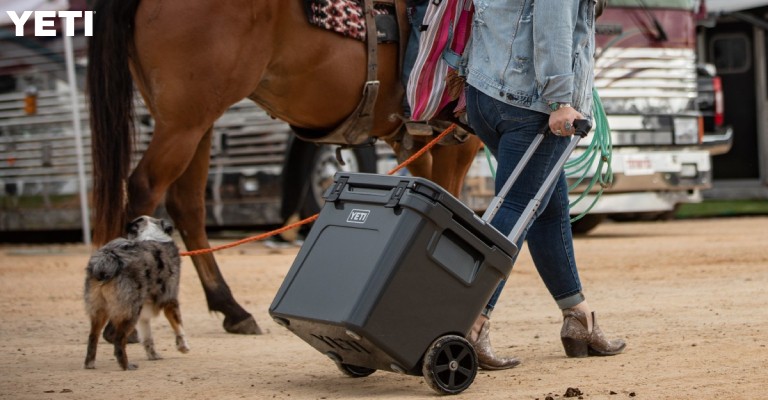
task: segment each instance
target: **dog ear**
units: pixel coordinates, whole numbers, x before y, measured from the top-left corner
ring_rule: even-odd
[[[142,218],[137,218],[127,224],[125,228],[126,233],[129,235],[137,235],[139,230],[139,222]]]
[[[173,233],[174,229],[173,225],[169,222],[163,219],[162,221],[161,219],[161,227],[166,234],[170,236]]]

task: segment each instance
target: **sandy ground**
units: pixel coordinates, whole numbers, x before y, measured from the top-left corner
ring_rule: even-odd
[[[626,353],[608,358],[566,359],[559,340],[561,317],[534,270],[526,249],[519,259],[493,318],[492,340],[499,351],[520,356],[524,363],[515,369],[495,372],[480,371],[472,385],[458,398],[527,399],[564,398],[567,388],[578,388],[584,399],[763,399],[768,388],[768,217],[755,217],[647,223],[607,223],[575,242],[585,290],[605,332],[628,340]],[[184,258],[181,294],[182,312],[192,352],[183,355],[174,350],[172,332],[163,318],[155,321],[155,339],[164,360],[148,362],[140,345],[129,345],[128,354],[139,370],[122,372],[113,358],[111,345],[101,341],[95,370],[83,370],[88,324],[82,302],[83,272],[90,250],[78,245],[24,246],[0,246],[0,399],[191,399],[278,398],[285,399],[436,398],[421,377],[379,371],[368,377],[355,379],[342,375],[331,361],[270,319],[267,310],[298,248],[272,249],[261,243],[251,243],[218,253],[223,272],[237,299],[252,312],[266,333],[260,336],[240,336],[223,333],[220,316],[208,313],[199,280],[188,258]]]

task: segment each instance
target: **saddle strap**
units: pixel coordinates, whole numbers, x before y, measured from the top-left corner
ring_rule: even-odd
[[[378,95],[380,83],[377,78],[378,49],[377,30],[374,13],[373,0],[364,0],[363,4],[366,23],[367,71],[367,81],[364,86],[361,100],[354,112],[329,134],[314,141],[320,143],[358,145],[369,141],[368,133],[373,129],[374,108]]]
[[[368,82],[377,81],[377,64],[378,60],[377,56],[378,48],[378,32],[374,12],[373,0],[364,0],[364,11],[366,23],[366,35],[368,55],[367,59],[368,71],[367,78]]]

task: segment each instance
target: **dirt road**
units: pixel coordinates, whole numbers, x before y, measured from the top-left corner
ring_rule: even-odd
[[[568,388],[577,388],[585,399],[743,399],[764,398],[768,384],[768,217],[741,218],[601,225],[591,235],[576,239],[576,250],[587,297],[598,312],[601,326],[608,334],[625,338],[629,344],[624,355],[606,358],[566,359],[559,340],[561,318],[524,249],[493,317],[492,340],[499,351],[520,356],[524,364],[512,370],[492,372],[480,371],[472,386],[456,398],[479,399],[563,399]],[[155,341],[164,360],[147,362],[140,345],[129,345],[128,357],[139,365],[138,371],[120,371],[108,343],[101,341],[94,370],[83,370],[88,324],[82,302],[83,272],[90,250],[82,246],[0,246],[0,399],[362,399],[424,399],[437,397],[421,378],[380,371],[358,380],[343,376],[331,361],[269,318],[267,310],[298,249],[273,250],[258,242],[220,252],[217,259],[238,301],[254,315],[267,334],[259,336],[236,336],[223,333],[220,316],[209,314],[198,278],[188,257],[183,260],[181,299],[183,317],[192,351],[183,355],[174,350],[172,332],[163,318],[154,322]]]

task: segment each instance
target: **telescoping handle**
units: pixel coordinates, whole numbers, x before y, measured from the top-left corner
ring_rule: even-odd
[[[534,197],[528,204],[508,236],[513,243],[517,243],[525,228],[530,224],[538,209],[545,194],[554,183],[567,160],[582,138],[586,137],[591,129],[591,123],[588,119],[574,121],[575,132],[568,146],[546,178],[543,184]],[[506,196],[526,165],[541,143],[546,134],[553,134],[547,125],[545,126],[535,138],[499,192],[492,200],[482,219],[487,222],[491,221],[498,211]]]

